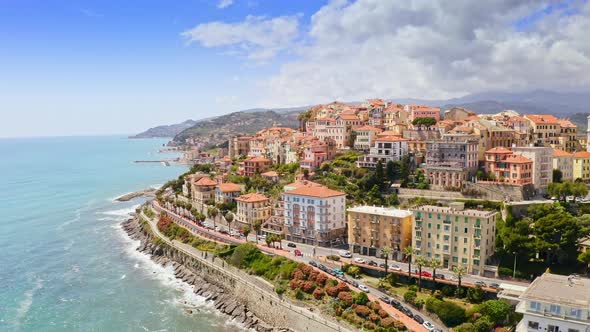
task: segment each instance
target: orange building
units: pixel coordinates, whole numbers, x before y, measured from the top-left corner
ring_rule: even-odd
[[[244,160],[244,168],[243,175],[248,177],[265,172],[271,165],[271,160],[261,157],[252,157]]]
[[[532,176],[533,168],[533,161],[521,155],[515,154],[507,148],[501,147],[496,147],[485,152],[485,166],[486,172],[495,176],[496,181],[518,185],[532,184],[533,180]]]

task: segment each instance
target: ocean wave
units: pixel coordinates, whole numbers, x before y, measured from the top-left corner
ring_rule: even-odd
[[[102,215],[121,217],[125,217],[128,216],[136,210],[140,205],[141,204],[137,204],[130,207],[125,208],[101,212],[98,213]]]
[[[33,287],[27,290],[23,294],[23,298],[20,302],[16,312],[15,319],[15,325],[18,329],[21,323],[23,318],[27,315],[33,303],[35,293],[43,287],[43,280],[37,277],[33,283]]]

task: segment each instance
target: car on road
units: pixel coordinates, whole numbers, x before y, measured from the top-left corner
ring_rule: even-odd
[[[443,280],[445,279],[445,275],[443,274],[437,274],[439,273],[435,274],[435,276],[437,279],[441,279]]]
[[[501,286],[497,283],[491,283],[490,282],[489,287],[495,289],[499,289],[500,287]]]
[[[365,259],[364,259],[360,257],[356,257],[355,259],[354,257],[354,261],[357,263],[364,264],[366,263]]]
[[[414,314],[413,319],[420,324],[423,324],[424,323],[424,319],[420,316],[419,315],[415,315]]]
[[[297,256],[303,256],[302,252],[300,250],[296,249],[294,251],[294,255]]]
[[[341,280],[348,283],[349,281],[343,274],[341,275],[337,275],[336,277]]]
[[[421,274],[423,277],[431,277],[432,275],[431,273],[426,271],[422,271]]]
[[[368,287],[364,285],[360,284],[359,283],[358,288],[361,290],[366,293],[369,293],[370,291]]]
[[[352,286],[357,287],[359,286],[358,282],[354,281],[356,280],[351,280],[350,283]]]
[[[385,263],[381,263],[380,262],[379,267],[384,268],[387,266]]]
[[[391,304],[394,308],[398,309],[401,309],[402,307],[401,301],[400,303],[399,301],[395,299],[391,299],[390,305]]]
[[[389,297],[385,296],[381,296],[379,299],[385,303],[389,304],[391,303],[391,299]]]
[[[423,324],[422,323],[423,327],[427,329],[428,331],[432,331],[436,328],[435,327],[431,322],[427,321],[426,320]]]
[[[369,262],[368,260],[368,265],[373,266],[378,266],[378,263],[372,260],[370,260]]]
[[[481,287],[486,287],[486,283],[482,281],[479,281],[479,280],[474,283],[474,284]]]
[[[339,250],[339,255],[342,257],[347,258],[351,258],[352,256],[352,255],[349,251],[345,250],[341,250],[340,252]]]
[[[221,230],[219,226],[215,226],[214,230],[217,232],[220,232]]]
[[[443,332],[443,330],[439,328],[436,328],[432,331],[435,332]]]
[[[325,272],[329,271],[328,270],[327,267],[322,264],[319,264],[318,267],[319,269]]]
[[[296,244],[295,244],[291,242],[290,241],[287,245],[287,246],[292,248],[296,248]]]
[[[401,271],[402,270],[400,266],[395,264],[392,265],[391,266],[390,264],[389,269],[397,271]]]
[[[343,271],[339,268],[333,268],[332,270],[335,274],[336,272],[336,275],[344,275]]]
[[[317,263],[314,261],[309,261],[309,265],[313,266],[314,267],[318,267]]]
[[[403,313],[410,318],[413,318],[413,314],[412,311],[407,308],[403,306],[400,306],[399,310]]]

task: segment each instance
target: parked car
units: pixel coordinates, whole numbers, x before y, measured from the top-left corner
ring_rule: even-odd
[[[352,256],[352,254],[348,251],[344,250],[340,250],[342,251],[339,251],[339,255],[342,257],[347,258],[351,258]]]
[[[385,303],[389,304],[391,303],[391,299],[386,296],[381,296],[383,297],[378,298]]]
[[[357,287],[359,286],[358,282],[354,281],[356,280],[351,280],[350,283],[352,286]]]
[[[338,275],[344,275],[343,271],[339,268],[333,268],[332,271]]]
[[[360,284],[359,283],[358,288],[361,290],[366,293],[369,293],[370,291],[368,287],[364,285]]]
[[[219,226],[215,226],[214,230],[217,232],[221,232],[219,231],[221,230]]]
[[[318,267],[317,263],[314,261],[310,261],[309,264],[310,265],[314,267]]]
[[[319,264],[318,267],[319,269],[325,272],[327,272],[328,269],[323,264]]]
[[[443,280],[445,279],[445,275],[441,274],[437,274],[439,273],[435,274],[435,276],[437,279],[441,279]]]
[[[365,259],[364,259],[360,257],[356,257],[355,259],[354,257],[354,261],[361,264],[365,264],[366,263]]]
[[[336,277],[341,280],[348,283],[349,281],[343,274],[341,275],[337,275]]]
[[[423,324],[424,323],[424,319],[420,316],[419,315],[415,315],[414,314],[413,319],[420,324]]]
[[[501,286],[497,283],[490,283],[489,286],[490,288],[499,289],[500,287]]]
[[[400,303],[399,301],[395,299],[391,299],[391,303],[390,304],[394,307],[398,309],[401,309],[402,307],[401,301]]]
[[[389,268],[389,269],[397,271],[401,271],[402,270],[400,266],[395,264],[394,265],[390,265]]]
[[[290,242],[287,244],[287,246],[292,248],[296,248],[296,245],[294,243]]]
[[[422,323],[423,327],[427,329],[428,331],[432,331],[436,328],[435,327],[431,322],[427,321],[426,320],[423,324]]]
[[[407,316],[411,318],[413,318],[413,313],[407,308],[403,306],[400,307],[402,308],[399,308],[402,313],[403,313]]]
[[[295,256],[303,256],[302,252],[300,250],[296,249],[294,251]]]
[[[378,266],[377,262],[376,262],[372,260],[371,259],[368,263],[368,265],[373,266]]]
[[[431,273],[426,271],[422,271],[421,274],[423,277],[432,277],[432,274]]]
[[[479,281],[479,280],[474,283],[474,284],[482,287],[486,287],[486,283],[482,281]]]
[[[384,268],[386,267],[386,264],[385,263],[381,263],[380,262],[379,267]]]

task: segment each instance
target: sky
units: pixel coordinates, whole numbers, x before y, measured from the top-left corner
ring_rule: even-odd
[[[590,3],[586,0],[551,1],[519,0],[476,1],[396,0],[130,0],[123,1],[0,0],[0,137],[129,134],[139,132],[153,126],[203,118],[256,107],[293,107],[340,100],[349,101],[374,97],[440,99],[487,91],[524,91],[536,89],[563,91],[587,91],[590,86]]]

